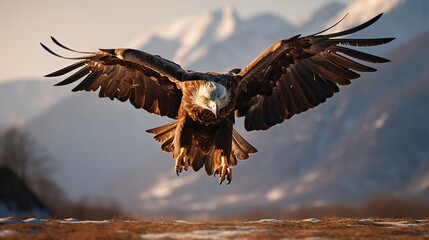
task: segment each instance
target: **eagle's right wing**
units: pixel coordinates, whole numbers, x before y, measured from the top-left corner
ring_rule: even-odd
[[[74,58],[68,58],[60,56],[42,44],[43,48],[55,56],[79,61],[71,65],[47,75],[45,77],[55,77],[67,74],[77,69],[80,69],[55,85],[66,85],[84,78],[72,91],[95,91],[100,88],[99,97],[107,97],[111,99],[117,99],[123,102],[129,100],[131,104],[137,108],[142,108],[151,113],[176,118],[181,101],[182,93],[176,84],[189,75],[185,70],[175,63],[157,56],[133,49],[101,49],[97,52],[79,52],[66,47],[53,38],[51,39],[59,46],[70,51],[87,54],[86,56]]]
[[[347,30],[329,34],[322,34],[327,30],[304,37],[297,36],[279,41],[265,51],[238,74],[242,79],[239,85],[236,107],[238,117],[245,117],[245,130],[265,130],[288,119],[294,115],[308,110],[324,102],[339,90],[338,85],[345,85],[350,84],[352,80],[361,76],[358,72],[372,72],[377,70],[364,64],[369,63],[379,63],[390,62],[386,59],[350,48],[346,46],[361,47],[374,46],[388,43],[395,38],[378,38],[358,39],[341,37],[357,32],[369,26],[381,18],[381,14],[358,26]]]

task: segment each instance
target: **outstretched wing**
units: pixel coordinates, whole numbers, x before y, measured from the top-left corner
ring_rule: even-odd
[[[176,118],[181,101],[182,94],[181,90],[177,87],[176,83],[182,80],[186,72],[178,65],[159,56],[155,56],[144,52],[132,49],[101,49],[97,52],[79,52],[66,47],[53,38],[51,40],[59,46],[67,50],[88,55],[74,58],[69,58],[58,55],[41,43],[44,49],[56,56],[79,61],[71,65],[47,75],[45,77],[55,77],[60,76],[76,71],[70,75],[64,80],[54,85],[66,85],[77,81],[83,79],[72,91],[95,91],[100,88],[99,97],[107,97],[111,99],[117,99],[123,102],[129,100],[131,104],[138,108],[142,108],[151,113]]]
[[[342,46],[347,45],[357,47],[382,45],[391,41],[395,38],[363,39],[342,39],[336,38],[357,32],[369,26],[378,20],[382,14],[352,29],[330,34],[322,35],[327,30],[305,37],[296,36],[279,41],[269,48],[238,74],[242,79],[239,84],[236,108],[237,116],[245,116],[245,127],[248,131],[253,130],[265,130],[299,113],[303,112],[324,102],[335,93],[339,91],[338,85],[349,85],[351,80],[361,76],[356,72],[372,72],[377,70],[361,63],[363,62],[380,63],[389,62],[389,60]],[[355,61],[350,58],[359,59]]]

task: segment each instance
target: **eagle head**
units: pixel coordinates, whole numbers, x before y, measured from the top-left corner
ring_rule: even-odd
[[[212,81],[204,81],[206,82],[201,81],[201,84],[194,93],[192,99],[193,97],[193,103],[201,108],[206,109],[212,112],[215,116],[217,118],[219,114],[220,109],[226,106],[229,98],[229,93],[225,86],[219,83]]]

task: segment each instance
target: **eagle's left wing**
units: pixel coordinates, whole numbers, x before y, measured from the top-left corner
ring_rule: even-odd
[[[345,85],[350,84],[350,80],[358,78],[360,75],[354,71],[367,72],[377,71],[376,69],[364,65],[360,62],[382,63],[390,60],[341,46],[346,45],[359,47],[366,46],[373,46],[388,43],[395,38],[365,39],[340,39],[336,38],[362,30],[372,24],[380,18],[382,13],[374,18],[354,28],[340,32],[322,35],[327,30],[305,37],[297,36],[279,41],[269,48],[239,73],[242,78],[238,88],[238,96],[236,104],[237,116],[245,116],[245,130],[265,130],[299,113],[303,112],[324,102],[335,93],[339,91],[338,85]],[[353,61],[350,57],[361,61]]]
[[[67,50],[79,53],[87,54],[86,56],[71,58],[60,56],[42,44],[43,48],[52,54],[58,57],[80,61],[45,76],[55,77],[73,73],[65,79],[55,85],[66,85],[81,80],[81,82],[71,91],[95,91],[99,89],[99,97],[107,97],[111,99],[117,99],[123,102],[129,100],[134,107],[144,109],[151,113],[176,118],[177,116],[182,97],[182,93],[176,84],[184,79],[192,77],[192,74],[189,74],[177,64],[161,57],[137,50],[131,49],[101,49],[97,52],[82,52],[73,50],[63,45],[53,38],[51,39],[59,46]]]

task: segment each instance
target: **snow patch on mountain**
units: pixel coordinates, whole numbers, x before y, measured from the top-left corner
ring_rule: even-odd
[[[379,14],[388,12],[405,0],[391,0],[387,1],[383,0],[362,0],[356,1],[356,0],[350,4],[343,10],[338,13],[336,17],[331,20],[327,22],[326,27],[331,26],[344,16],[348,14],[345,20],[340,24],[332,31],[337,31],[341,29],[345,29],[353,27],[358,25],[370,19]]]
[[[162,26],[158,26],[150,30],[139,37],[132,41],[130,45],[135,48],[142,49],[151,52],[151,51],[145,49],[152,43],[153,44],[157,39],[161,39],[165,42],[175,42],[179,45],[170,59],[182,65],[187,66],[193,63],[206,53],[208,46],[216,42],[220,42],[231,36],[236,28],[238,18],[234,8],[228,5],[221,9],[211,12],[206,12],[201,14],[189,16],[168,23]],[[155,52],[157,48],[161,47],[159,43],[153,47]],[[170,58],[169,56],[165,56],[163,57]]]
[[[223,16],[216,30],[216,40],[218,41],[222,41],[232,35],[234,30],[235,30],[236,24],[236,19],[234,15],[234,9],[230,6],[228,5],[224,7],[223,12]]]

